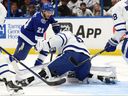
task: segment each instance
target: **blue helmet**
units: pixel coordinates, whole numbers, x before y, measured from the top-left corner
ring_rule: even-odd
[[[54,11],[54,9],[51,3],[49,1],[48,3],[44,3],[42,6],[42,10],[47,11]]]

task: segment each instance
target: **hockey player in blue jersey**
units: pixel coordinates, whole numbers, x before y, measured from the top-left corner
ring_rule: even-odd
[[[21,27],[21,33],[19,37],[18,38],[18,44],[16,50],[14,54],[14,57],[18,59],[19,60],[24,60],[32,47],[36,45],[39,41],[44,39],[44,34],[49,26],[51,24],[52,24],[52,28],[55,34],[56,34],[60,31],[60,27],[56,20],[53,17],[54,12],[53,7],[51,4],[52,3],[44,3],[42,7],[42,10],[41,11],[34,14],[26,23],[26,24]],[[39,56],[35,64],[36,65],[38,65],[42,63],[41,56],[41,54],[46,54],[47,56],[47,53],[46,53],[42,51],[41,51]]]

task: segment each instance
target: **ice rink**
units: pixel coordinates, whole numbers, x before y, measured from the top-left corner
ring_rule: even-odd
[[[99,66],[108,65],[114,66],[116,67],[118,83],[114,85],[110,85],[96,84],[72,84],[66,83],[62,85],[52,87],[45,84],[46,83],[41,82],[35,85],[27,86],[29,87],[24,87],[24,96],[60,96],[58,95],[63,96],[107,96],[105,95],[114,96],[128,96],[128,63],[127,65],[121,56],[97,56],[92,60],[92,64],[95,66]],[[29,55],[25,61],[24,62],[27,66],[32,67],[35,59],[36,59],[37,55]],[[0,96],[9,96],[8,93],[5,88],[3,83],[0,83]],[[48,57],[46,61],[50,60],[49,59]],[[20,66],[21,70],[23,67]]]

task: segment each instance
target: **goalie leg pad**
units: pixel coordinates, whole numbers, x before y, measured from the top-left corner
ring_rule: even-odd
[[[91,72],[92,74],[104,76],[116,78],[117,77],[116,74],[116,68],[112,66],[108,67],[100,67],[92,66],[91,68]]]
[[[117,80],[116,72],[116,68],[112,66],[106,67],[95,67],[93,65],[91,69],[92,77],[90,77],[90,81],[93,77],[94,80],[94,78],[99,80],[106,84],[116,84]]]
[[[100,84],[98,83],[103,84],[116,84],[117,80],[115,78],[111,77],[103,76],[99,75],[91,74],[93,76],[89,77],[88,78],[88,82],[91,84],[96,83]]]

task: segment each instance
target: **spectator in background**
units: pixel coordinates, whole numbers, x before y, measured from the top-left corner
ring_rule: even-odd
[[[3,4],[7,11],[8,5],[8,0],[3,0]]]
[[[7,15],[7,11],[3,4],[1,2],[4,0],[0,0],[0,25],[3,25],[4,24],[6,15]],[[1,32],[0,32],[1,35],[3,33]]]
[[[55,5],[56,1],[57,0],[51,0],[52,5]]]
[[[87,9],[86,5],[87,4],[83,2],[83,3],[80,4],[80,8],[78,8],[73,10],[73,14],[76,16],[93,16],[93,14],[91,10],[89,9]]]
[[[31,0],[31,3],[34,4],[36,3],[36,0]]]
[[[107,12],[110,8],[111,4],[111,0],[104,0],[104,8]]]
[[[23,16],[21,9],[18,8],[18,6],[17,2],[12,2],[11,5],[11,11],[10,16],[13,17],[19,17]]]
[[[28,8],[28,10],[26,14],[24,14],[24,17],[32,17],[36,11],[35,5],[34,4],[30,4]]]
[[[101,16],[101,11],[102,13],[101,7],[99,3],[95,3],[93,6],[93,12],[94,16]],[[103,11],[103,15],[106,15],[106,11],[104,9]]]
[[[115,5],[119,0],[111,0],[111,7]]]
[[[98,0],[80,0],[85,3],[86,3],[86,7],[90,9],[92,11],[93,10],[93,6],[96,2],[99,3],[101,2]]]
[[[80,7],[80,3],[82,3],[82,1],[80,0],[69,0],[68,4],[67,5],[70,9],[71,10],[76,9],[74,8],[79,8]]]
[[[29,8],[29,6],[31,2],[31,0],[24,0],[23,6],[22,4],[21,7],[21,11],[22,9],[23,14],[26,14]]]
[[[40,6],[42,6],[42,4],[47,3],[52,1],[50,0],[40,0]]]
[[[71,11],[67,5],[68,4],[68,0],[61,0],[61,4],[63,4],[58,7],[58,12],[59,16],[71,16],[72,12]]]
[[[40,0],[41,3],[44,3],[51,2],[51,0]]]
[[[80,8],[80,4],[83,3],[85,3],[87,8],[91,10],[92,12],[93,8],[93,6],[97,1],[99,3],[101,1],[97,0],[70,0],[68,4],[66,5],[72,10],[79,8]]]

